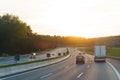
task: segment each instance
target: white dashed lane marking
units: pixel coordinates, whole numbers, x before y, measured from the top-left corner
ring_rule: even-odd
[[[78,78],[80,78],[83,74],[84,73],[80,73],[77,77]]]
[[[52,75],[54,73],[50,73],[45,75],[41,77],[40,78],[42,79]]]

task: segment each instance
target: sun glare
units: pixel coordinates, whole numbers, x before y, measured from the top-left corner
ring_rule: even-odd
[[[15,1],[17,0],[11,0],[14,2],[8,2],[3,0],[1,3],[0,14],[8,13],[13,14],[18,16],[24,21],[31,26],[32,30],[37,33],[39,34],[50,35],[72,36],[76,36],[87,37],[87,38],[103,36],[118,35],[120,34],[120,22],[119,24],[120,18],[120,2],[119,0],[115,2],[114,0],[109,1],[109,0],[67,0],[21,0]],[[17,3],[14,5],[12,4]],[[4,5],[5,4],[7,5]]]

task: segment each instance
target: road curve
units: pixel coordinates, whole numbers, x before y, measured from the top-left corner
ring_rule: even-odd
[[[22,55],[20,55],[20,61],[19,61],[16,63],[20,63],[27,62],[33,60],[40,60],[48,58],[46,57],[46,53],[54,53],[57,58],[58,54],[59,53],[64,53],[66,50],[66,48],[55,48],[55,49],[48,51],[39,52],[38,55],[37,54],[35,59],[30,59],[29,56],[30,58],[30,54]],[[12,57],[8,57],[1,59],[0,60],[0,66],[5,65],[11,64],[15,64],[16,62],[14,59],[14,56],[10,56]],[[53,57],[55,56],[50,56]],[[61,55],[62,55],[63,54],[61,54]]]
[[[76,65],[75,62],[76,55],[78,55],[79,51],[77,49],[73,48],[69,48],[69,52],[71,53],[71,57],[66,60],[63,61],[55,64],[53,65],[48,66],[41,68],[37,69],[22,73],[6,77],[0,79],[3,80],[119,80],[117,76],[114,71],[109,64],[105,63],[95,63],[93,60],[93,56],[87,54],[83,55],[85,56],[85,62],[86,60],[85,64],[81,65]]]

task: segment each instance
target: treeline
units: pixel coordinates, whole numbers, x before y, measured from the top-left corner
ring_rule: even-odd
[[[57,36],[43,35],[36,35],[36,37],[34,36],[35,37],[34,40],[36,38],[38,41],[37,45],[40,41],[40,44],[42,42],[43,44],[45,40],[45,42],[53,43],[51,44],[55,46],[53,47],[61,47],[62,45],[62,47],[66,46],[64,47],[69,46],[92,46],[94,43],[92,39],[91,40],[89,39],[84,38],[80,37],[69,36],[63,37],[65,36]]]
[[[31,51],[32,47],[33,47],[31,43],[30,44],[31,39],[30,41],[29,39],[32,34],[32,30],[30,28],[30,26],[29,26],[18,18],[17,16],[9,15],[10,14],[6,14],[2,16],[0,16],[0,55],[5,54],[9,54],[24,53],[29,51],[27,50]]]
[[[0,16],[0,55],[6,54],[10,55],[19,54],[23,54],[30,53],[47,49],[50,49],[58,47],[71,46],[85,46],[89,47],[90,46],[94,46],[94,45],[99,43],[100,44],[104,44],[108,46],[111,46],[120,47],[120,36],[112,37],[108,37],[96,38],[88,39],[80,37],[68,36],[67,37],[61,36],[57,36],[43,35],[39,35],[35,33],[33,33],[29,25],[28,25],[24,22],[19,19],[19,17],[12,15],[8,14],[4,14],[6,15]]]
[[[96,44],[105,45],[109,47],[120,47],[120,35],[119,36],[115,36],[103,37],[97,38],[93,38],[94,40],[95,45]]]

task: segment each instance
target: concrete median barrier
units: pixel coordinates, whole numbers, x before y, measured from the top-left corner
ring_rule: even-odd
[[[10,76],[8,75],[10,75],[19,73],[31,70],[42,67],[50,65],[64,60],[68,58],[69,56],[70,58],[70,54],[69,54],[65,56],[63,56],[63,57],[52,60],[45,61],[41,62],[39,62],[28,64],[16,66],[9,67],[5,68],[1,68],[0,71],[0,77]]]

